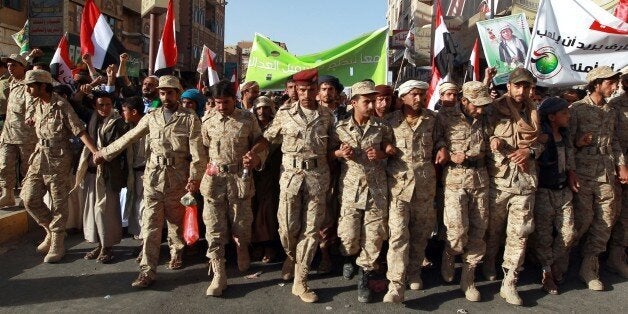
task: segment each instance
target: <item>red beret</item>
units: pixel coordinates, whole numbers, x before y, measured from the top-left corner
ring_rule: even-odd
[[[292,77],[295,82],[295,83],[308,84],[316,83],[318,80],[318,73],[317,69],[313,68],[312,69],[308,69],[295,73]]]
[[[392,96],[393,94],[393,88],[387,85],[378,85],[373,88],[377,91],[380,96]]]

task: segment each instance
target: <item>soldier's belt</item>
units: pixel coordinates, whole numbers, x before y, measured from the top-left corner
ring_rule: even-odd
[[[44,139],[40,139],[39,138],[38,143],[41,147],[50,148],[55,146],[59,146],[66,147],[70,145],[70,144],[69,140],[56,140]]]
[[[456,168],[480,168],[485,166],[485,162],[484,158],[480,158],[476,159],[465,159],[461,164],[457,164],[452,162],[450,162],[450,166]]]
[[[554,190],[561,190],[567,186],[567,182],[563,182],[551,185],[549,184],[544,184],[540,182],[539,183],[539,187],[542,188]]]
[[[184,158],[169,157],[163,156],[151,156],[152,161],[157,165],[164,166],[174,166],[176,161],[183,161]]]
[[[220,173],[228,173],[235,174],[239,173],[240,169],[241,169],[240,165],[236,164],[224,164],[222,165],[216,165],[217,168]]]
[[[301,169],[306,170],[310,170],[318,168],[319,164],[318,158],[305,159],[299,158],[293,158],[292,163],[293,168]]]

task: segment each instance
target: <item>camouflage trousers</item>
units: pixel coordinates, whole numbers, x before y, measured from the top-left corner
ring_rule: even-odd
[[[17,179],[16,167],[19,161],[19,172],[22,177],[26,176],[29,164],[28,161],[35,148],[35,144],[16,144],[0,143],[0,204],[4,205],[9,204],[10,205],[15,202],[13,189],[16,187]]]
[[[415,188],[410,202],[405,202],[393,197],[390,204],[388,224],[389,230],[389,250],[387,256],[388,271],[386,275],[388,280],[400,284],[406,284],[406,278],[415,278],[421,275],[421,266],[425,256],[425,249],[429,238],[434,229],[436,221],[436,212],[433,204],[435,193],[435,186],[434,181],[427,180],[426,184],[415,184]]]
[[[534,229],[533,214],[533,210],[535,197],[534,193],[523,195],[515,194],[499,190],[495,186],[491,186],[489,190],[489,221],[486,238],[486,247],[485,260],[494,262],[505,236],[506,243],[504,251],[502,267],[515,270],[520,269],[524,262],[526,246],[528,237]]]
[[[187,192],[185,188],[169,186],[167,179],[164,188],[164,192],[154,190],[145,186],[144,195],[144,210],[142,214],[142,229],[141,233],[144,238],[143,244],[142,259],[140,263],[140,271],[148,274],[151,278],[155,278],[159,258],[161,242],[161,237],[165,220],[167,225],[168,241],[171,256],[180,255],[184,247],[182,228],[185,209],[180,202],[181,197]]]
[[[320,241],[320,247],[325,248],[330,247],[331,243],[335,241],[337,237],[338,222],[340,213],[340,205],[338,199],[338,179],[332,179],[331,181],[330,188],[326,196],[326,211],[325,218],[320,231],[321,240]]]
[[[27,211],[39,225],[49,225],[51,232],[65,232],[69,211],[68,203],[69,193],[73,184],[70,174],[70,169],[64,171],[60,171],[59,174],[45,175],[33,172],[28,172],[24,180],[20,196]],[[51,198],[51,207],[49,208],[44,202],[44,196],[49,190]]]
[[[287,257],[299,264],[304,266],[309,267],[317,250],[320,239],[320,230],[325,218],[326,200],[327,189],[320,189],[316,190],[308,188],[308,184],[304,181],[300,188],[296,194],[281,189],[279,199],[279,206],[277,215],[279,228],[279,236],[283,247]]]
[[[229,230],[230,229],[232,237],[236,239],[240,245],[247,247],[251,241],[253,215],[251,205],[251,197],[239,198],[236,191],[228,191],[228,184],[216,184],[210,194],[218,197],[204,197],[203,220],[206,226],[206,237],[208,244],[207,257],[211,259],[225,260],[225,245],[230,241]]]
[[[578,192],[574,197],[575,213],[575,225],[577,233],[577,241],[586,235],[585,241],[582,247],[581,251],[584,256],[596,256],[606,251],[606,246],[610,238],[613,226],[619,214],[619,194],[618,189],[614,182],[614,178],[612,178],[611,183],[605,183],[582,179],[580,181],[580,188]]]
[[[611,244],[615,246],[624,247],[624,248],[628,246],[628,185],[621,185],[622,192],[621,197],[621,210],[619,218],[616,223],[612,231],[611,238]]]
[[[388,236],[387,223],[388,217],[388,213],[386,209],[379,209],[372,206],[366,210],[355,208],[349,204],[343,204],[338,222],[338,235],[340,239],[340,244],[341,253],[345,256],[359,255],[356,260],[356,264],[365,270],[370,271],[376,269],[376,261],[381,251],[382,244]]]
[[[574,212],[572,202],[572,192],[567,186],[559,190],[555,190],[539,188],[536,193],[534,212],[535,229],[531,236],[531,248],[542,266],[551,266],[557,260],[566,256],[575,239]]]
[[[477,265],[483,258],[486,248],[486,244],[484,238],[488,223],[488,187],[475,189],[469,189],[445,187],[445,203],[443,219],[446,230],[446,235],[447,249],[451,255],[458,255],[462,254],[465,262],[472,266]]]

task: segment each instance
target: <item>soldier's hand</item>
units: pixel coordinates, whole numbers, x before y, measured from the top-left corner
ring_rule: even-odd
[[[435,164],[446,165],[444,164],[448,163],[450,157],[448,152],[446,148],[442,147],[444,148],[439,149],[436,155],[435,160]]]
[[[492,151],[498,151],[501,147],[503,144],[501,139],[497,138],[493,138],[490,142],[490,147]]]
[[[584,134],[577,139],[576,143],[576,147],[580,148],[586,146],[590,145],[592,142],[593,136],[591,132],[589,132]]]
[[[189,180],[186,186],[186,190],[191,193],[195,193],[198,192],[199,188],[198,184],[196,180]]]
[[[352,147],[344,143],[343,142],[340,146],[339,150],[337,150],[337,152],[336,156],[340,158],[343,158],[348,160],[353,159],[354,155],[354,152]]]
[[[455,153],[451,155],[451,161],[455,163],[456,164],[462,164],[466,158],[466,156],[464,153],[460,152],[455,152]]]
[[[628,166],[626,165],[621,165],[623,166],[619,166],[618,169],[617,174],[618,172],[618,178],[621,184],[628,184]]]
[[[526,148],[520,148],[515,151],[507,156],[511,161],[520,166],[524,166],[527,162],[530,155],[530,149]]]
[[[568,184],[571,190],[575,193],[577,193],[579,190],[580,186],[578,177],[574,170],[570,170],[567,172],[568,178]]]
[[[387,155],[386,154],[385,152],[379,149],[377,149],[373,147],[369,147],[369,148],[365,150],[367,157],[370,161],[385,159]]]
[[[90,94],[92,91],[92,86],[89,84],[84,84],[79,87],[80,92],[81,92],[85,94]]]
[[[395,156],[397,153],[397,149],[394,145],[390,144],[387,144],[385,148],[385,151],[388,156]]]
[[[97,151],[97,152],[93,154],[93,160],[94,164],[98,165],[103,163],[105,160],[100,151]]]
[[[495,76],[497,73],[497,71],[495,67],[489,67],[485,69],[485,78],[488,78],[484,80],[491,82],[490,81],[495,77]]]
[[[117,72],[117,66],[114,64],[110,64],[106,69],[106,73],[108,77],[115,77],[115,76]]]
[[[243,156],[243,166],[248,169],[250,170],[255,168],[260,164],[261,160],[258,155],[253,153],[250,151]]]

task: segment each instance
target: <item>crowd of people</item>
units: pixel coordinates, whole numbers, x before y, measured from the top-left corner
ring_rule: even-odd
[[[45,231],[45,238],[37,248],[47,263],[59,262],[65,254],[64,241],[67,228],[82,229],[86,241],[96,246],[83,257],[105,263],[115,260],[113,248],[127,234],[142,242],[138,260],[140,271],[132,287],[145,288],[155,283],[164,228],[170,253],[169,269],[183,268],[186,244],[183,239],[184,197],[195,197],[204,228],[211,281],[205,294],[219,297],[227,287],[225,247],[234,245],[239,272],[250,269],[252,247],[261,250],[263,263],[279,259],[274,243],[280,243],[285,253],[281,278],[293,281],[292,293],[305,302],[317,302],[318,296],[307,284],[315,254],[320,254],[318,273],[340,271],[347,280],[357,276],[357,300],[364,303],[373,301],[370,280],[376,272],[385,273],[389,283],[383,302],[404,302],[406,289],[422,290],[421,269],[430,264],[425,254],[429,238],[444,240],[440,272],[445,283],[454,281],[457,255],[462,261],[460,288],[469,302],[483,299],[474,282],[477,266],[487,280],[496,280],[498,261],[504,273],[499,295],[512,305],[524,303],[515,288],[527,254],[541,267],[541,286],[550,294],[557,294],[570,264],[570,250],[579,244],[582,257],[579,278],[592,290],[605,290],[599,278],[599,256],[610,248],[606,265],[625,279],[628,275],[626,257],[628,206],[628,94],[619,91],[628,89],[628,69],[617,72],[602,66],[589,71],[584,89],[551,90],[538,86],[530,71],[516,67],[509,77],[505,92],[489,87],[495,69],[487,69],[484,82],[444,83],[438,86],[439,101],[434,111],[427,109],[428,83],[409,79],[398,86],[376,85],[367,78],[346,89],[336,77],[320,74],[312,68],[290,76],[282,93],[261,92],[258,82],[243,82],[238,95],[233,83],[223,80],[212,86],[185,89],[175,75],[148,76],[136,87],[126,74],[127,55],[120,55],[120,63],[100,71],[93,68],[89,54],[83,57],[84,70],[76,73],[72,87],[54,80],[47,65],[32,61],[40,51],[26,57],[16,54],[0,59],[0,119],[3,123],[0,139],[0,207],[16,206],[16,187],[26,210]],[[341,263],[331,256],[337,251],[342,257]]]

